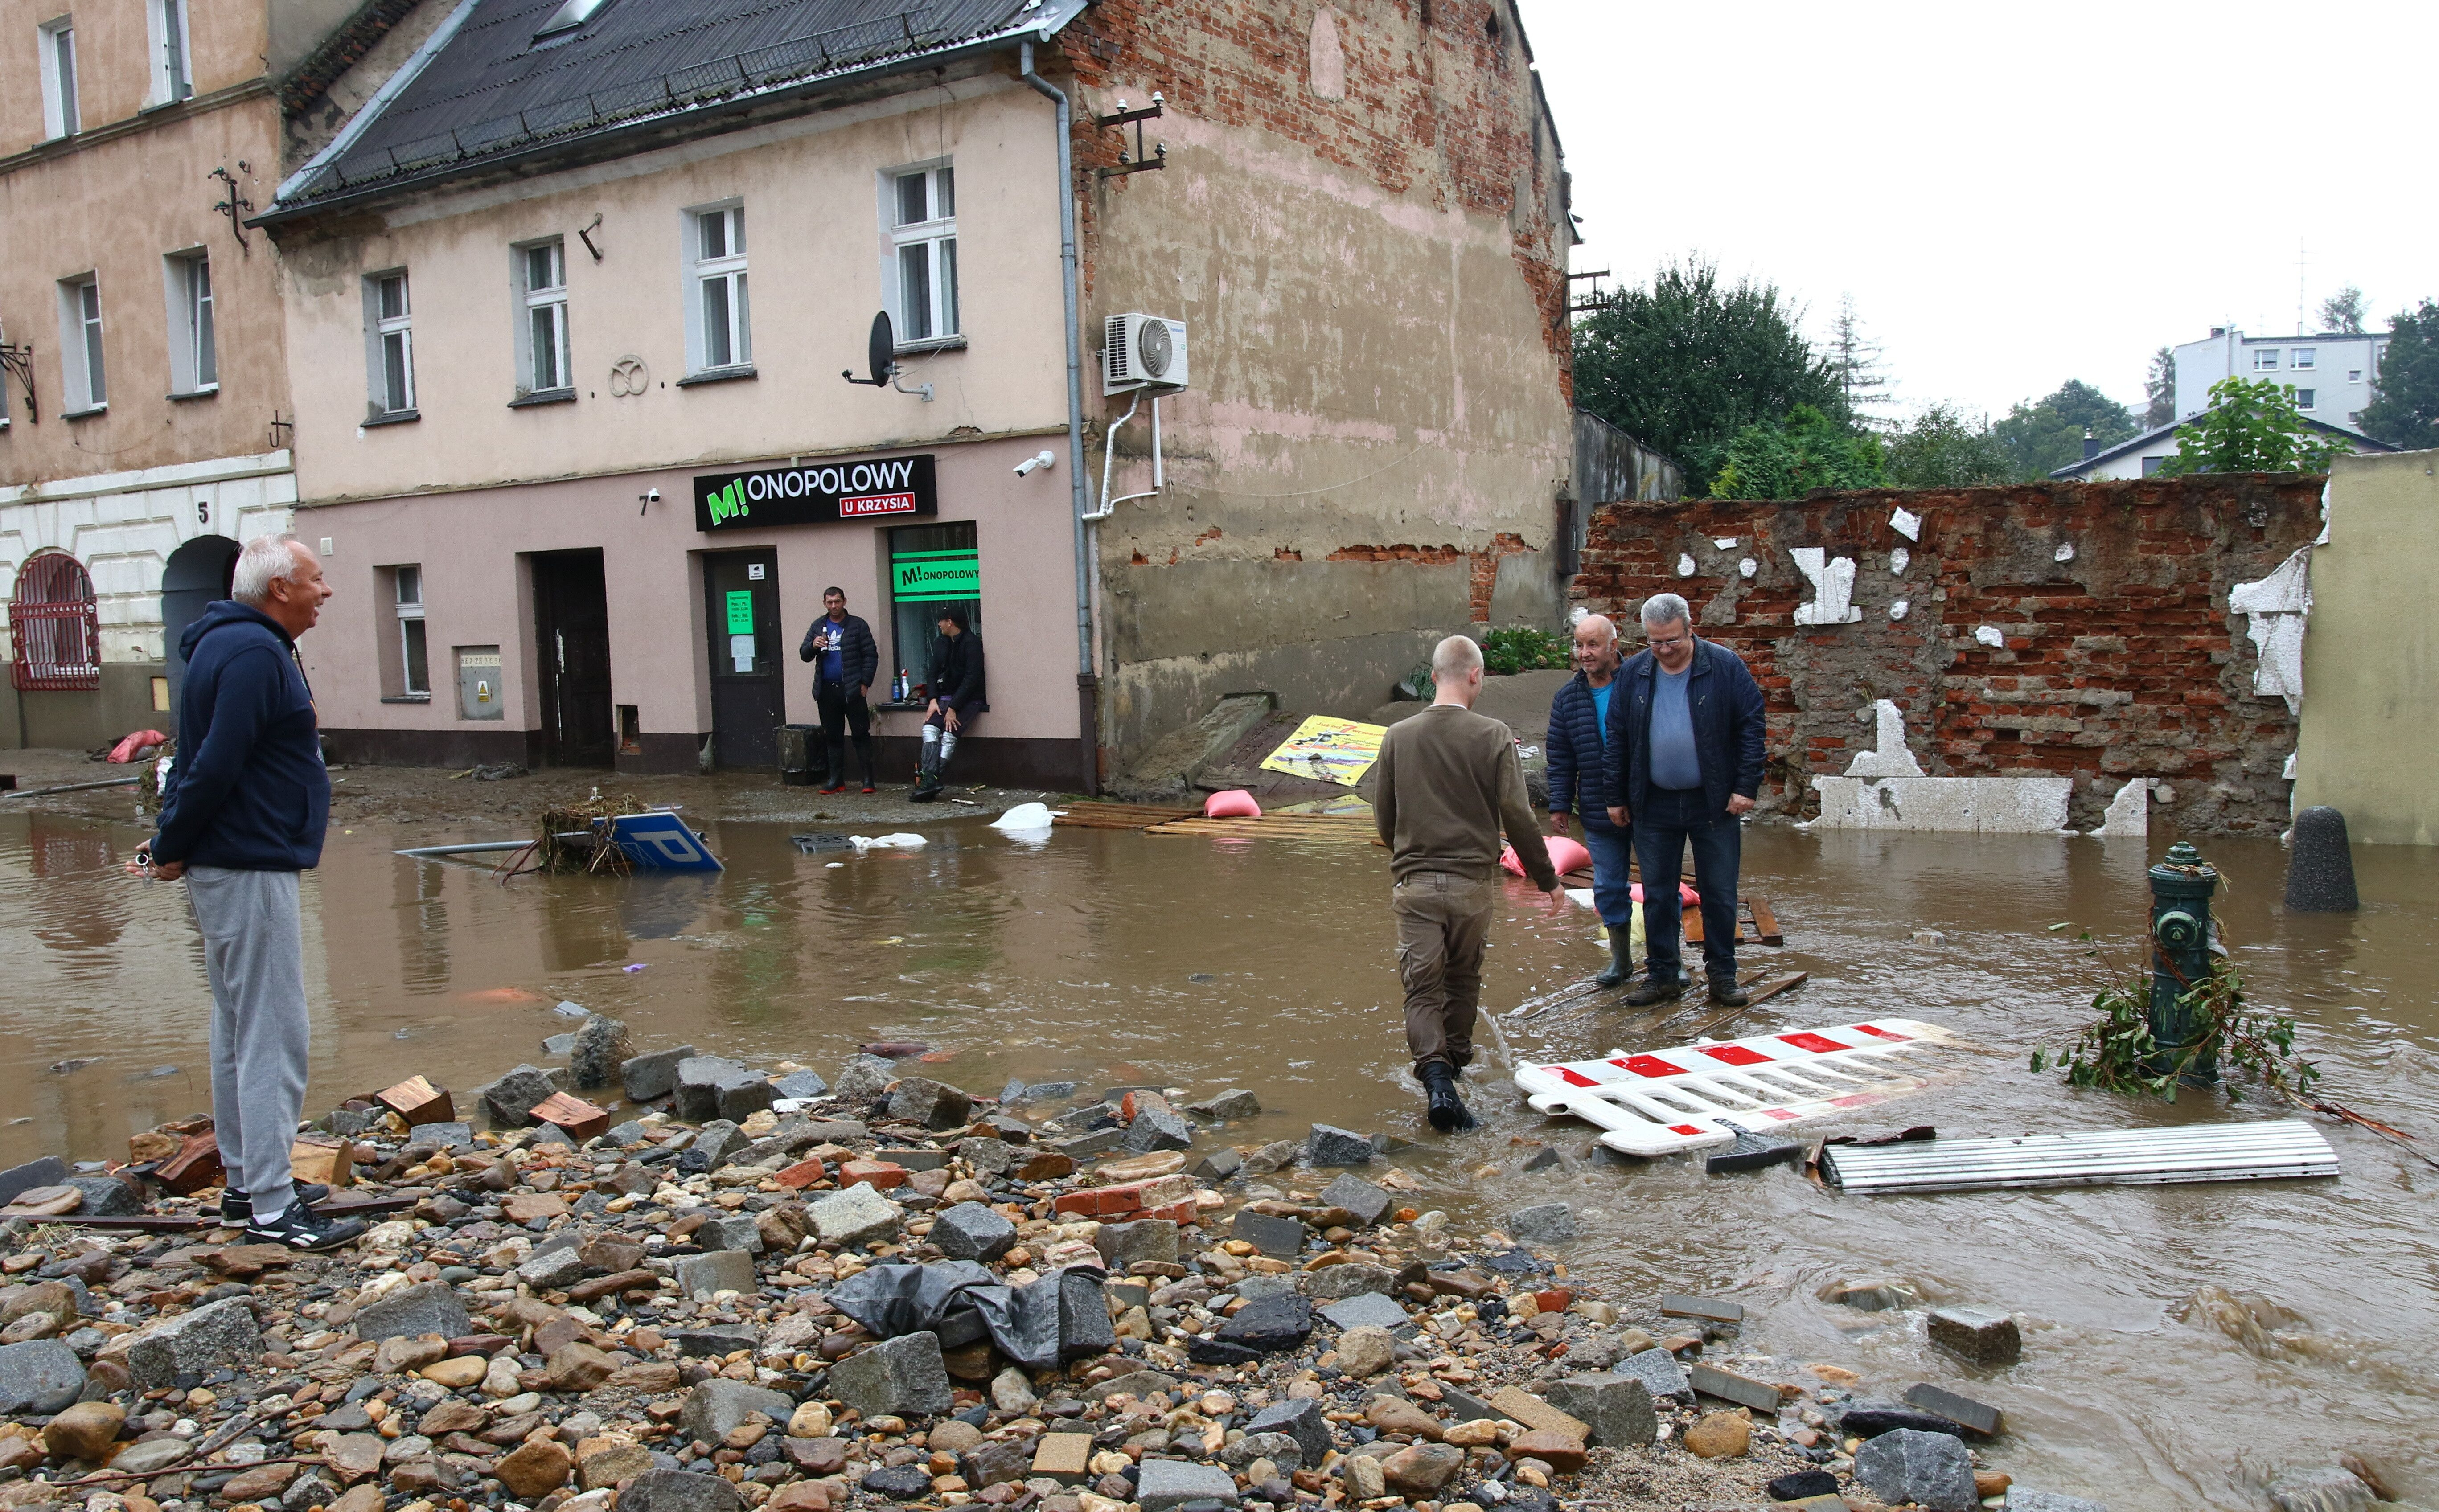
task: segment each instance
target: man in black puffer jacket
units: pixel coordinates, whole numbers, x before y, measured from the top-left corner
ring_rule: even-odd
[[[1590,614],[1576,624],[1574,635],[1574,657],[1579,674],[1558,692],[1551,709],[1545,745],[1552,827],[1559,835],[1568,833],[1571,813],[1582,820],[1584,844],[1593,859],[1594,902],[1607,929],[1612,962],[1594,980],[1603,990],[1621,986],[1631,972],[1631,827],[1613,826],[1609,819],[1610,797],[1604,773],[1610,701],[1620,658],[1614,623],[1605,615]]]
[[[919,803],[934,801],[941,790],[943,774],[961,736],[970,731],[974,718],[988,708],[986,696],[984,653],[980,636],[972,631],[965,610],[952,608],[943,611],[938,619],[939,637],[933,643],[928,665],[929,702],[922,738],[917,784],[909,798]]]
[[[332,594],[314,554],[289,536],[265,536],[247,543],[235,564],[231,601],[211,602],[180,639],[186,662],[178,710],[176,756],[164,788],[157,833],[137,849],[147,876],[187,881],[214,1003],[209,1034],[215,1134],[226,1178],[219,1217],[245,1226],[245,1240],[302,1251],[334,1250],[366,1232],[362,1219],[325,1219],[310,1210],[329,1189],[293,1183],[289,1157],[309,1077],[310,1023],[303,976],[299,873],[318,864],[327,827],[331,785],[321,755],[315,708],[294,644]]]

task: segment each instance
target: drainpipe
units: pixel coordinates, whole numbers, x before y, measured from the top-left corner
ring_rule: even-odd
[[[1098,792],[1097,720],[1097,680],[1095,667],[1090,562],[1085,521],[1088,500],[1083,418],[1082,360],[1079,323],[1079,267],[1073,184],[1071,105],[1067,96],[1035,72],[1033,42],[1021,43],[1021,79],[1055,104],[1066,351],[1070,481],[1077,605],[1078,742],[1081,791],[1091,795]]]

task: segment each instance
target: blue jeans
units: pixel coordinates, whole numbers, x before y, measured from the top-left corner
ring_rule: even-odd
[[[1703,792],[1668,790],[1649,788],[1644,807],[1632,814],[1632,837],[1644,881],[1647,964],[1653,981],[1682,980],[1682,908],[1675,891],[1685,849],[1690,843],[1705,935],[1703,944],[1706,970],[1712,983],[1734,984],[1736,980],[1736,894],[1740,861],[1740,823],[1736,817],[1710,810]]]
[[[1605,925],[1620,929],[1629,928],[1631,902],[1629,866],[1632,851],[1632,826],[1621,829],[1603,823],[1596,826],[1587,818],[1581,827],[1581,838],[1593,859],[1594,905]]]

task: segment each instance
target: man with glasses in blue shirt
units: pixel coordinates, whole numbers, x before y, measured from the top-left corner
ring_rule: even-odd
[[[1765,703],[1757,684],[1736,653],[1692,634],[1688,603],[1676,594],[1656,594],[1646,600],[1639,614],[1647,648],[1621,667],[1610,707],[1611,736],[1604,756],[1613,826],[1632,825],[1633,845],[1644,881],[1647,977],[1626,1002],[1638,1008],[1676,1000],[1687,986],[1682,963],[1682,914],[1674,884],[1690,845],[1700,897],[1710,1002],[1726,1006],[1744,1006],[1750,1000],[1737,985],[1735,955],[1741,818],[1754,809],[1765,762]]]

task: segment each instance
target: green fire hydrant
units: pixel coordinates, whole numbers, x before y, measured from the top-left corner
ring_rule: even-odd
[[[2189,844],[2180,840],[2148,873],[2151,891],[2152,983],[2147,1021],[2158,1053],[2145,1069],[2156,1076],[2175,1070],[2188,1049],[2204,1035],[2203,1012],[2180,1002],[2181,994],[2209,978],[2212,939],[2210,903],[2219,877]],[[2198,1088],[2214,1085],[2218,1079],[2215,1050],[2183,1066],[2179,1083]]]

